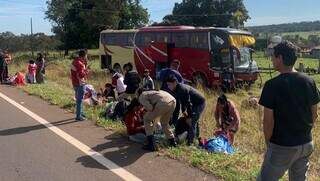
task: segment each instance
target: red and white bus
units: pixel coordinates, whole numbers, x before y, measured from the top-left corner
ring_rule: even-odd
[[[151,69],[151,74],[154,78],[159,73],[161,69],[167,67],[172,60],[177,59],[181,62],[179,70],[184,79],[192,81],[200,81],[209,86],[221,84],[222,74],[227,70],[233,73],[235,82],[245,82],[252,83],[257,80],[258,70],[256,62],[252,60],[252,48],[256,41],[250,32],[234,29],[226,28],[204,27],[199,28],[190,26],[156,26],[154,27],[146,27],[136,30],[106,30],[101,32],[100,41],[100,45],[102,53],[101,60],[106,59],[106,54],[109,56],[109,66],[113,63],[125,63],[134,60],[136,68],[139,74],[143,74],[144,69]],[[114,54],[104,53],[104,46],[111,50]]]

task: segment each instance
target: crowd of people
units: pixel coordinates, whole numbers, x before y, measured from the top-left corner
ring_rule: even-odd
[[[112,79],[111,83],[107,83],[104,90],[102,89],[100,95],[105,100],[117,101],[117,104],[128,101],[128,106],[121,106],[122,119],[127,128],[127,132],[130,140],[144,143],[143,148],[152,151],[158,150],[158,145],[155,137],[159,130],[164,134],[169,146],[177,147],[177,144],[185,141],[187,145],[193,145],[198,138],[199,145],[209,148],[211,140],[200,138],[199,123],[206,107],[206,99],[201,92],[189,85],[185,84],[183,78],[179,72],[180,61],[172,60],[168,68],[162,70],[158,78],[161,84],[161,90],[157,90],[150,75],[150,70],[145,70],[142,79],[133,68],[132,64],[128,63],[123,66],[123,73],[120,64],[115,64],[110,71]],[[294,65],[297,59],[295,46],[287,41],[283,41],[273,47],[271,58],[274,67],[280,74],[276,77],[266,82],[259,101],[249,101],[249,103],[255,102],[264,107],[263,128],[267,149],[260,173],[257,180],[279,180],[288,169],[290,180],[305,180],[309,164],[309,159],[314,149],[311,131],[314,127],[317,117],[317,105],[320,100],[320,95],[314,80],[304,74],[294,71]],[[218,97],[214,112],[217,130],[212,134],[218,137],[223,135],[230,146],[235,142],[235,134],[240,130],[240,114],[232,100],[223,94]],[[76,119],[80,121],[85,119],[81,106],[88,73],[85,51],[79,51],[79,57],[74,60],[71,67],[72,81],[75,91],[77,106]],[[112,113],[116,112],[116,107]]]
[[[72,83],[75,91],[76,107],[76,120],[87,120],[82,110],[82,103],[90,97],[98,104],[102,103],[106,108],[105,116],[110,119],[119,119],[123,121],[127,128],[129,139],[139,142],[144,143],[143,149],[153,151],[158,150],[157,139],[157,130],[164,134],[168,141],[169,146],[175,146],[184,141],[189,145],[193,145],[195,141],[200,140],[200,134],[199,123],[206,106],[206,100],[204,96],[201,92],[189,85],[185,84],[183,78],[179,72],[180,61],[176,60],[171,61],[169,66],[161,71],[158,78],[161,83],[160,90],[157,90],[154,81],[150,75],[150,70],[145,69],[142,78],[134,69],[131,63],[124,64],[122,68],[119,63],[114,64],[113,68],[109,70],[110,74],[111,82],[106,84],[98,93],[88,90],[89,86],[86,81],[89,71],[87,67],[87,55],[85,50],[79,50],[79,56],[72,61],[71,71]],[[225,95],[221,95],[218,102],[220,108],[216,110],[217,129],[227,136],[228,140],[233,143],[234,135],[238,130],[240,122],[240,116],[233,103],[228,100]]]
[[[39,53],[38,54],[36,60],[29,60],[27,68],[26,74],[22,73],[23,72],[18,72],[11,76],[9,76],[9,72],[8,67],[9,64],[13,62],[12,57],[8,50],[6,50],[2,52],[0,50],[0,82],[1,84],[20,85],[24,85],[27,83],[33,84],[38,83],[44,83],[45,67],[45,60],[43,54]]]

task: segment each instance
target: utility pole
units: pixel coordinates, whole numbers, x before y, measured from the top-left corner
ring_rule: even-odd
[[[34,58],[34,53],[33,40],[33,28],[32,17],[30,22],[31,28],[31,38],[30,39],[31,43],[30,41],[31,45],[32,58]]]

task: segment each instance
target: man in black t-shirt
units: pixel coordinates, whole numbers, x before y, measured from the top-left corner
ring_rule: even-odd
[[[272,61],[274,68],[281,74],[276,77],[266,82],[259,102],[264,108],[263,128],[265,139],[267,146],[267,150],[258,180],[265,180],[269,181],[278,180],[282,177],[287,170],[289,170],[289,180],[306,180],[306,175],[309,164],[309,158],[313,151],[314,147],[313,145],[311,131],[315,124],[317,117],[317,105],[320,100],[319,92],[314,81],[309,77],[304,74],[296,72],[293,67],[297,59],[295,46],[291,43],[287,41],[283,41],[274,47],[272,53]]]
[[[125,74],[124,79],[124,84],[128,85],[127,86],[125,92],[124,98],[129,98],[130,96],[130,100],[131,100],[136,97],[136,92],[140,85],[141,79],[137,71],[133,70],[133,65],[131,63],[127,63],[124,67]]]

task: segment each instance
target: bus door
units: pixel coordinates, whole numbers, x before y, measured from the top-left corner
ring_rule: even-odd
[[[233,64],[231,56],[230,48],[228,40],[228,34],[220,31],[219,31],[210,32],[211,49],[210,52],[210,61],[211,77],[213,77],[213,81],[212,79],[213,84],[219,84],[222,77],[223,72],[231,68],[233,68]]]
[[[152,42],[149,47],[150,54],[152,59],[155,62],[154,67],[155,65],[154,70],[156,71],[152,72],[152,76],[157,77],[158,77],[158,75],[162,69],[167,67],[168,63],[168,44],[164,42]]]

